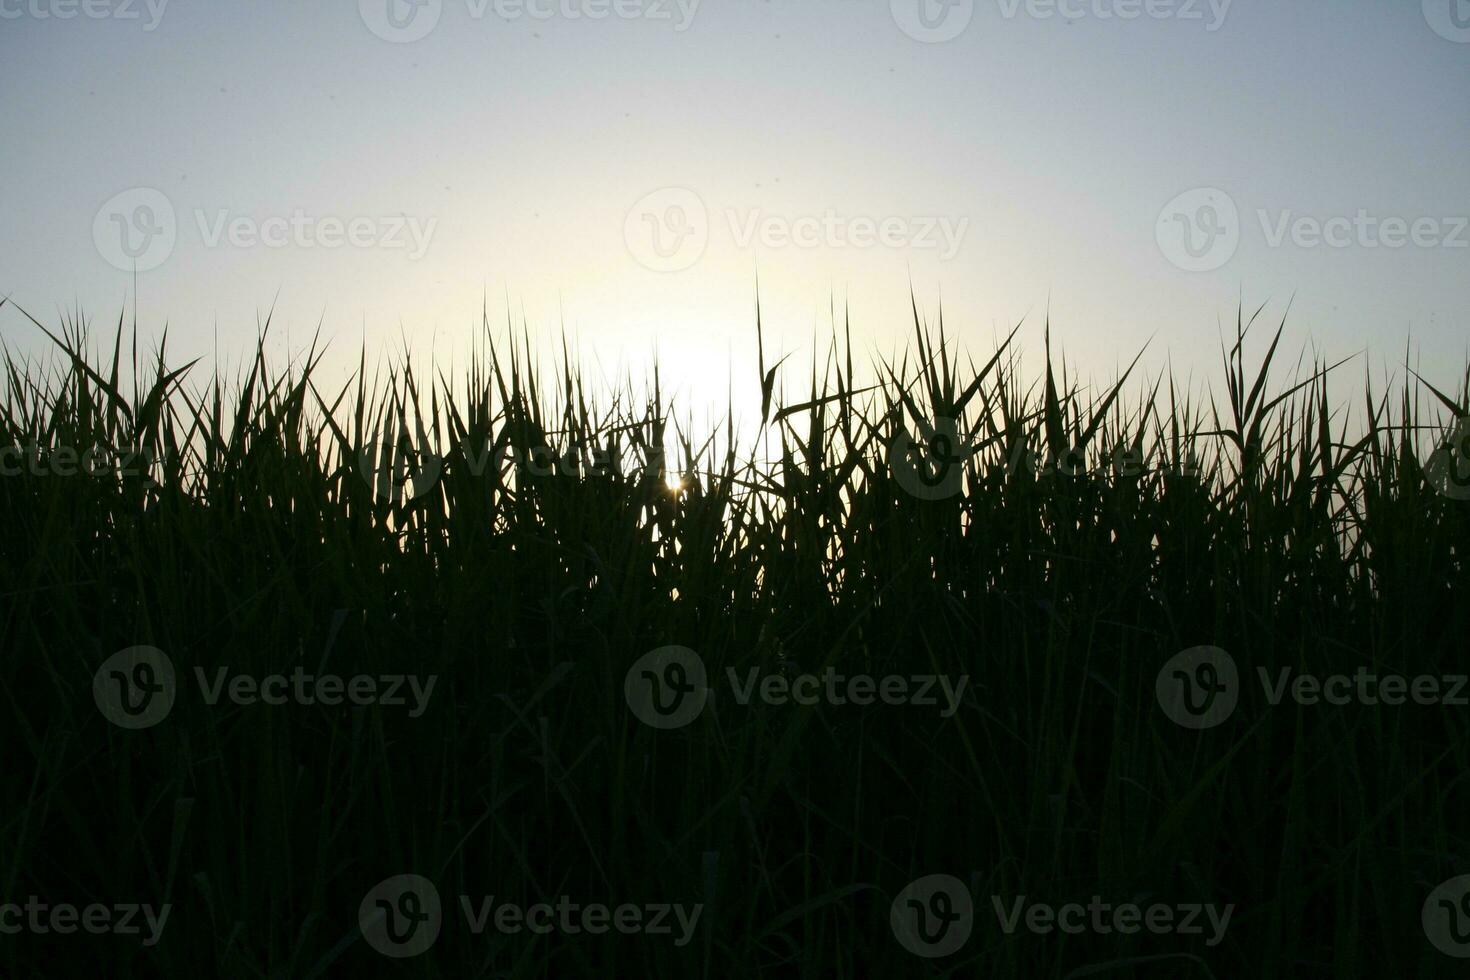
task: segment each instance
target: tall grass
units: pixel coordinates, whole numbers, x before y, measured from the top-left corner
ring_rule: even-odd
[[[679,427],[657,383],[645,394],[594,389],[568,357],[549,375],[535,371],[529,342],[493,342],[456,377],[401,368],[326,386],[317,344],[294,366],[272,367],[264,346],[235,378],[139,351],[120,318],[99,351],[82,319],[48,328],[61,360],[29,363],[7,354],[0,443],[44,462],[0,477],[0,684],[7,751],[0,900],[174,902],[166,937],[152,949],[123,938],[0,936],[7,975],[65,974],[89,963],[123,976],[756,976],[1237,977],[1456,975],[1420,930],[1420,904],[1439,881],[1470,871],[1467,706],[1267,706],[1255,671],[1464,673],[1470,505],[1425,476],[1420,448],[1468,405],[1411,377],[1346,407],[1329,402],[1328,381],[1353,365],[1279,365],[1283,328],[1239,318],[1223,352],[1224,381],[1202,398],[1132,367],[1104,390],[1080,387],[1047,356],[1041,378],[1022,377],[1013,334],[972,361],[917,315],[908,358],[858,366],[842,330],[797,401],[779,398],[781,366],[761,347],[762,420],[751,445],[732,424],[708,434]],[[94,671],[113,652],[143,643],[166,651],[187,687],[195,671],[434,674],[439,686],[422,717],[384,708],[210,705],[183,695],[163,725],[127,732],[104,720],[90,695]],[[455,895],[519,901],[704,902],[693,943],[646,936],[468,934]],[[1041,901],[1233,902],[1238,908],[1219,946],[1185,936],[1003,933],[989,896]],[[910,706],[735,704],[724,671],[817,672],[830,665],[847,674],[969,675],[969,692],[953,718]],[[432,952],[391,964],[359,938],[357,903],[382,878],[411,871],[436,881],[447,922]],[[976,899],[975,934],[957,955],[929,962],[902,949],[889,928],[889,902],[910,880],[939,871],[967,881]],[[1172,724],[1154,699],[1155,674],[1172,654],[1201,643],[1224,647],[1238,662],[1245,695],[1227,723],[1198,733]],[[624,674],[644,652],[675,643],[699,652],[717,694],[693,725],[663,732],[637,722],[623,699]],[[91,476],[58,476],[65,454],[95,447],[145,462]],[[957,493],[941,489],[926,450],[962,460]]]

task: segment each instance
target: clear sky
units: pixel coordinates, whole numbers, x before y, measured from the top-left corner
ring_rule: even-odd
[[[78,303],[104,323],[132,296],[135,260],[140,323],[155,337],[166,321],[177,354],[240,357],[272,301],[294,348],[321,322],[339,352],[409,341],[417,350],[462,351],[485,296],[497,321],[510,306],[543,336],[565,331],[611,375],[659,350],[668,380],[695,398],[723,399],[727,375],[748,388],[753,371],[752,313],[757,269],[773,348],[807,351],[833,303],[848,305],[859,346],[889,352],[909,334],[909,287],[974,352],[1029,313],[1033,349],[1048,307],[1055,337],[1081,371],[1102,379],[1152,337],[1152,362],[1209,377],[1217,367],[1219,326],[1238,302],[1295,302],[1292,341],[1338,356],[1367,349],[1374,364],[1399,362],[1409,337],[1430,374],[1451,384],[1466,356],[1470,298],[1470,18],[1468,0],[692,0],[251,0],[0,0],[0,290],[46,320]],[[0,335],[12,349],[39,349],[36,331],[5,310]]]

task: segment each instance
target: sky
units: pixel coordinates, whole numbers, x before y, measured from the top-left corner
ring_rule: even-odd
[[[666,385],[693,403],[757,400],[754,330],[758,282],[768,351],[802,360],[848,314],[858,357],[901,351],[911,333],[910,290],[926,317],[942,308],[947,333],[978,357],[1019,321],[1027,349],[1039,349],[1044,323],[1078,374],[1104,381],[1146,344],[1148,365],[1207,380],[1218,375],[1220,335],[1240,303],[1289,316],[1286,347],[1393,368],[1409,352],[1426,376],[1455,387],[1470,347],[1470,0],[335,0],[319,2],[163,0],[0,0],[0,291],[49,325],[78,307],[104,325],[135,309],[145,339],[168,331],[172,354],[236,364],[253,349],[260,321],[273,308],[272,353],[298,353],[319,325],[342,371],[367,347],[462,358],[487,306],[497,330],[521,318],[548,355],[562,336],[605,378],[643,374],[657,353]],[[21,315],[0,309],[0,337],[11,351],[40,352],[47,342]],[[805,377],[782,378],[796,395]]]

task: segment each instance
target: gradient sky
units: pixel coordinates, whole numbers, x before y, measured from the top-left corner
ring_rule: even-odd
[[[132,238],[141,261],[159,262],[136,278],[140,324],[154,337],[167,322],[176,355],[239,358],[253,344],[258,316],[276,301],[279,349],[300,347],[320,319],[339,353],[409,341],[416,350],[463,351],[485,296],[497,322],[509,306],[542,336],[566,333],[611,376],[659,351],[667,378],[695,399],[723,400],[728,374],[753,397],[753,303],[758,269],[772,348],[805,351],[827,329],[829,304],[848,305],[859,347],[887,353],[909,334],[909,287],[976,354],[1002,329],[1030,314],[1029,347],[1039,347],[1043,312],[1071,362],[1101,380],[1152,337],[1152,364],[1214,376],[1221,320],[1233,317],[1238,297],[1281,311],[1294,294],[1291,346],[1400,364],[1408,338],[1431,377],[1452,385],[1465,359],[1470,266],[1470,3],[1465,0],[1214,0],[1031,0],[592,0],[350,0],[279,2],[0,0],[0,290],[48,322],[77,303],[105,323],[133,293],[121,236],[162,229],[172,208],[172,240]],[[12,311],[0,311],[0,336],[13,350],[41,350],[39,334]],[[1338,221],[1334,246],[1288,230],[1300,218]],[[358,224],[358,244],[323,247],[334,222]],[[277,233],[301,215],[282,248],[250,242],[250,228]],[[1415,230],[1400,248],[1380,244],[1386,218]],[[399,246],[410,220],[428,234],[422,256]],[[423,38],[392,41],[395,22]],[[947,250],[938,229],[964,233]]]

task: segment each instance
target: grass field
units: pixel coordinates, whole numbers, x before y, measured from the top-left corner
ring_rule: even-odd
[[[906,361],[857,365],[841,331],[800,399],[782,402],[775,354],[760,354],[766,406],[759,433],[684,431],[659,392],[593,390],[571,362],[538,374],[529,346],[486,338],[481,359],[456,373],[362,370],[344,386],[319,380],[320,347],[288,368],[257,360],[232,378],[135,347],[136,328],[34,323],[57,343],[54,361],[6,360],[0,486],[0,661],[5,743],[0,902],[171,906],[162,930],[93,935],[54,917],[0,938],[0,975],[145,977],[1363,977],[1463,975],[1460,895],[1434,889],[1470,871],[1470,712],[1454,677],[1469,671],[1470,513],[1463,448],[1426,452],[1467,409],[1465,390],[1435,391],[1410,373],[1337,404],[1327,390],[1362,364],[1287,364],[1279,324],[1246,314],[1232,327],[1208,397],[1135,369],[1104,389],[1079,388],[1057,369],[1022,377],[1014,338],[974,358],[918,322]],[[1062,914],[1065,932],[1046,910],[1075,902],[1111,911]]]

